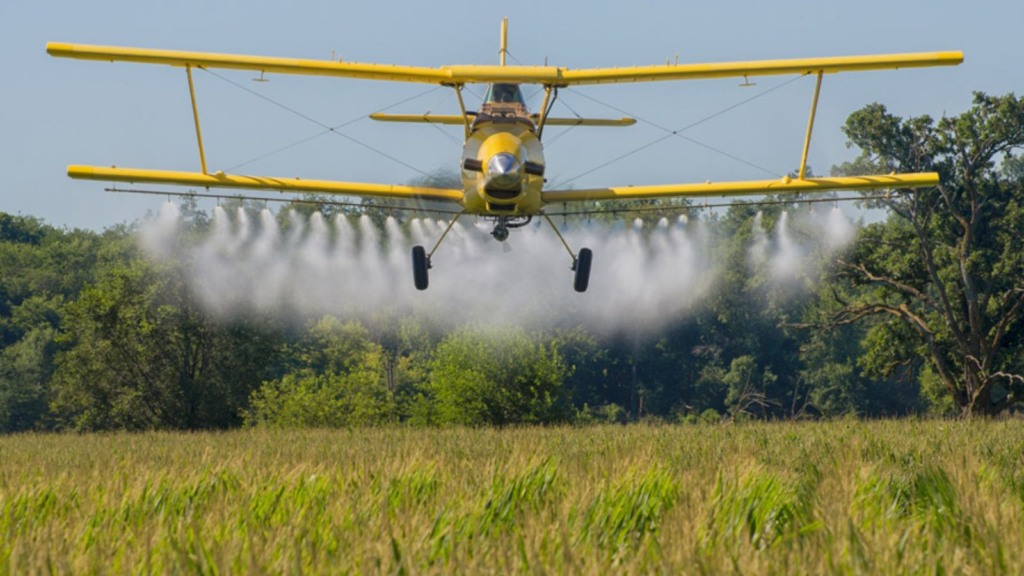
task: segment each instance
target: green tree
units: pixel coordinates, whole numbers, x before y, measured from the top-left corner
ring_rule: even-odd
[[[252,394],[250,407],[245,414],[245,423],[250,426],[263,425],[283,427],[333,427],[377,425],[396,421],[397,412],[393,398],[382,385],[378,366],[364,365],[351,372],[318,374],[303,372],[288,374],[281,378],[266,382]]]
[[[873,342],[877,338],[900,338],[886,330],[873,330],[868,322],[839,326],[829,330],[811,330],[799,350],[802,363],[801,378],[809,393],[808,403],[810,411],[828,417],[851,415],[872,417],[887,416],[903,416],[923,411],[921,388],[913,370],[888,366],[888,359],[877,356],[888,348],[885,344]],[[903,328],[902,325],[886,325],[885,328]]]
[[[415,410],[422,408],[431,353],[442,337],[445,330],[426,313],[410,314],[395,307],[381,307],[364,320],[370,341],[380,347],[384,379],[388,392],[394,396],[401,419],[408,420]]]
[[[567,374],[566,365],[554,342],[531,338],[521,330],[513,328],[489,329],[463,328],[445,338],[436,349],[431,362],[428,388],[432,409],[431,420],[440,424],[490,425],[563,423],[572,417],[572,408],[563,382]]]
[[[143,259],[126,254],[126,260],[111,267],[64,309],[64,320],[59,341],[65,348],[57,355],[53,407],[62,425],[82,430],[175,428],[182,429],[219,428],[239,425],[250,391],[263,379],[274,362],[277,345],[273,332],[245,324],[215,325],[192,301],[183,277],[187,272],[177,266],[159,267]]]
[[[54,357],[59,349],[53,338],[60,327],[64,302],[73,299],[93,274],[105,237],[91,232],[58,230],[44,224],[37,219],[0,213],[0,301],[0,431],[14,431],[45,427],[48,423],[48,406]],[[116,231],[109,237],[117,237]]]
[[[804,244],[809,244],[813,234],[796,227],[796,214],[809,208],[794,202],[761,208],[743,203],[734,204],[723,217],[715,220],[715,258],[721,265],[705,310],[701,311],[696,320],[700,325],[701,338],[694,346],[698,366],[691,404],[693,412],[700,413],[709,408],[726,410],[731,413],[748,412],[761,416],[782,417],[795,415],[806,403],[806,387],[801,387],[799,349],[804,335],[790,326],[803,316],[804,298],[816,278],[815,274],[795,268],[783,277],[772,267],[779,263],[771,259],[769,247],[758,248],[759,243],[769,243],[785,212],[790,224],[788,230]],[[804,254],[798,260],[810,269],[811,255]]]
[[[42,324],[31,328],[16,342],[0,350],[0,431],[5,432],[28,430],[41,426],[47,413],[47,403],[53,356],[56,348],[54,341],[55,328],[46,324]]]
[[[559,331],[555,337],[555,344],[565,363],[567,372],[563,385],[574,407],[583,414],[610,414],[616,417],[625,415],[625,409],[630,407],[633,387],[629,359],[623,346],[617,346],[615,341],[603,341],[581,327]]]
[[[905,120],[891,114],[880,104],[870,105],[850,115],[843,132],[863,152],[853,163],[839,167],[838,172],[858,173],[862,170],[910,172],[938,171],[942,183],[934,189],[895,195],[876,203],[890,209],[888,220],[866,227],[853,255],[840,263],[852,288],[848,291],[837,290],[836,311],[828,324],[840,325],[875,317],[874,365],[886,364],[891,371],[923,359],[963,415],[995,415],[1024,398],[1024,360],[1021,346],[1008,346],[1018,337],[1024,304],[1024,217],[1024,181],[1020,177],[1020,163],[1010,155],[1024,145],[1024,102],[1012,95],[992,97],[977,92],[971,110],[936,122],[926,115]],[[881,337],[883,331],[901,338]],[[1003,170],[996,168],[1002,158]]]
[[[283,377],[264,382],[251,396],[251,407],[246,411],[245,420],[247,425],[340,427],[374,425],[397,421],[399,416],[398,400],[394,390],[388,387],[386,354],[381,346],[371,341],[367,328],[357,322],[344,322],[332,316],[326,316],[310,324],[304,335],[291,351],[291,367]]]

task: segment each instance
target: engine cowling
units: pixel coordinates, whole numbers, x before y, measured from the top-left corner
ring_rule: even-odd
[[[543,184],[543,155],[541,147],[530,127],[518,122],[489,121],[481,126],[472,134],[465,147],[463,163],[463,177],[467,192],[466,208],[483,214],[510,215],[534,214],[541,208],[540,195]]]

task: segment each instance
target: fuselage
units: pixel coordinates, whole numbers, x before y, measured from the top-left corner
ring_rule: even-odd
[[[518,84],[492,84],[489,89],[480,110],[475,114],[463,149],[461,175],[465,194],[463,204],[467,213],[494,216],[526,216],[538,213],[542,205],[541,194],[544,182],[544,157],[536,123],[527,109]]]

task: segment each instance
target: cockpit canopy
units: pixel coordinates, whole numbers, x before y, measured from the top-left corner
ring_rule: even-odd
[[[484,99],[484,103],[513,103],[525,106],[525,102],[518,84],[496,83],[489,85]]]

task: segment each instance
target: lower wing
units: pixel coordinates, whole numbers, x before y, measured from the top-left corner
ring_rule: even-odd
[[[647,199],[661,199],[683,197],[731,196],[769,194],[788,192],[797,193],[847,190],[913,188],[935,186],[939,183],[939,175],[933,172],[925,173],[913,173],[824,178],[785,178],[774,180],[715,182],[645,186],[632,186],[584,189],[550,190],[542,192],[542,200],[546,203],[557,203],[608,200]]]
[[[68,176],[78,179],[192,186],[206,188],[234,188],[283,192],[301,192],[404,199],[462,202],[465,193],[460,189],[453,189],[336,181],[226,174],[222,172],[206,173],[73,165],[68,167]]]

